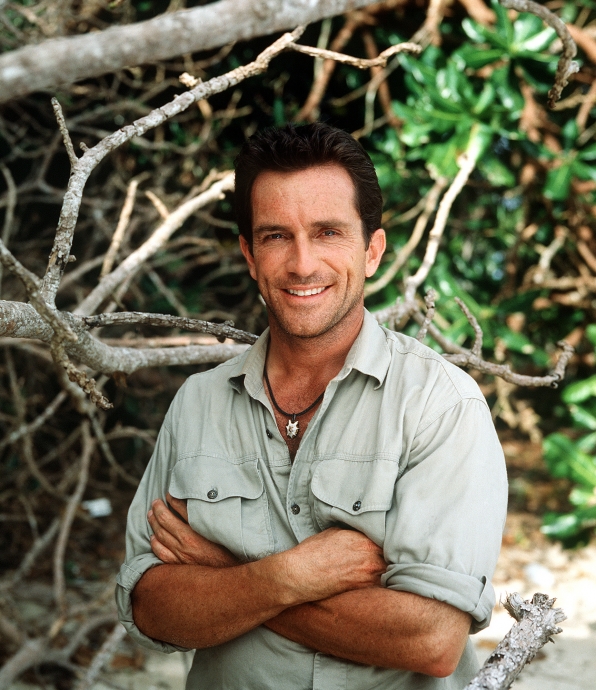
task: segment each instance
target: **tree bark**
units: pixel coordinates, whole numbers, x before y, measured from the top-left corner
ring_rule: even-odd
[[[517,621],[487,660],[482,668],[464,690],[508,690],[520,674],[525,665],[535,657],[540,648],[551,640],[552,635],[562,632],[557,624],[567,618],[561,608],[553,608],[555,599],[539,593],[534,594],[531,601],[524,601],[519,594],[515,593],[508,596],[504,606],[513,618]]]
[[[155,62],[194,52],[218,47],[228,43],[290,29],[372,4],[372,0],[245,0],[221,0],[204,6],[164,14],[147,21],[110,28],[105,31],[45,41],[39,45],[23,47],[0,56],[0,104],[35,91],[55,91],[58,87],[119,70],[123,67]]]

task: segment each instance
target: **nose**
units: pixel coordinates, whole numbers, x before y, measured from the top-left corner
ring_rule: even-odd
[[[319,262],[315,247],[309,237],[297,236],[294,240],[290,249],[290,255],[287,267],[288,271],[293,274],[300,277],[307,277],[315,273]]]

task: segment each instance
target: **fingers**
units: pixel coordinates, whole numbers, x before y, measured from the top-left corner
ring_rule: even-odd
[[[151,543],[151,547],[153,552],[162,562],[170,564],[180,564],[181,562],[175,555],[175,554],[166,547],[153,535],[152,535],[150,539]]]
[[[169,505],[170,509],[174,514],[188,524],[188,517],[187,504],[186,500],[179,499],[174,497],[168,492],[166,495],[166,500]]]

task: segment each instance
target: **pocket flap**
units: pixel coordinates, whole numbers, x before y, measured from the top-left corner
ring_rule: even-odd
[[[220,458],[204,455],[196,455],[185,458],[177,463],[173,469],[169,489],[172,496],[181,499],[197,499],[209,502],[217,502],[230,497],[241,497],[249,499],[257,499],[263,492],[264,488],[262,480],[258,470],[256,457],[236,464]]]
[[[399,466],[397,462],[383,459],[367,460],[357,460],[334,458],[323,460],[315,470],[311,485],[313,494],[322,501],[354,515],[369,511],[386,511],[390,509],[394,493]]]

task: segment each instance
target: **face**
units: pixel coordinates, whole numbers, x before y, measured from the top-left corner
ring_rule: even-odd
[[[247,242],[241,237],[241,248],[267,307],[272,328],[278,327],[286,334],[303,338],[317,337],[354,318],[361,320],[362,314],[364,280],[376,271],[385,247],[385,232],[380,229],[374,233],[366,250],[361,220],[355,206],[355,189],[349,174],[339,165],[326,165],[290,173],[266,171],[258,176],[252,188],[253,238],[252,253]]]

